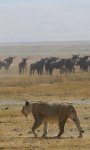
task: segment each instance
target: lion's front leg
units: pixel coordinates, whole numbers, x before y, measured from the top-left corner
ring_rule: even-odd
[[[60,121],[59,124],[59,128],[60,130],[57,136],[58,138],[64,133],[64,129],[65,123],[67,121]]]
[[[36,131],[35,131],[42,123],[42,119],[41,118],[37,118],[36,120],[35,118],[35,121],[33,125],[32,130],[35,136],[36,138],[37,136]]]

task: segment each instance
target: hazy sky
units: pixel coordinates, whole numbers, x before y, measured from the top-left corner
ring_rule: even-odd
[[[0,42],[32,42],[53,41],[61,41],[80,40],[90,40],[90,0],[0,0]]]

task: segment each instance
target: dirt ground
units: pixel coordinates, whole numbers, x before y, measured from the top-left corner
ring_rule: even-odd
[[[78,114],[78,116],[80,120],[81,125],[85,132],[83,135],[83,138],[78,138],[78,131],[74,123],[70,120],[69,120],[66,122],[65,131],[61,138],[54,138],[54,137],[58,132],[58,124],[56,123],[50,123],[49,126],[48,137],[45,139],[42,138],[43,126],[42,126],[37,129],[38,137],[39,138],[34,138],[34,136],[31,130],[32,126],[34,121],[32,115],[30,114],[28,118],[26,118],[21,114],[21,110],[24,102],[21,103],[21,101],[18,103],[16,105],[14,101],[14,104],[5,105],[5,104],[0,105],[0,150],[2,149],[7,150],[14,150],[12,149],[21,150],[58,150],[62,149],[67,150],[80,150],[78,149],[85,150],[89,150],[90,148],[90,104],[83,104],[82,100],[80,103],[82,104],[74,104]]]

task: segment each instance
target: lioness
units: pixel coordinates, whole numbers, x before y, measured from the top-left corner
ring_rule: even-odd
[[[72,121],[73,120],[77,127],[79,131],[79,137],[82,137],[82,132],[84,132],[80,126],[80,123],[78,118],[77,115],[75,108],[70,104],[64,103],[53,103],[51,104],[43,102],[32,102],[26,101],[26,102],[22,109],[22,114],[23,114],[27,117],[29,113],[32,113],[35,120],[34,124],[32,128],[32,130],[36,138],[37,135],[35,130],[43,123],[44,125],[44,130],[43,137],[46,137],[47,134],[48,122],[53,121],[55,122],[57,119],[59,127],[60,130],[57,136],[58,137],[59,137],[63,134],[64,130],[64,127],[67,120],[69,117]]]

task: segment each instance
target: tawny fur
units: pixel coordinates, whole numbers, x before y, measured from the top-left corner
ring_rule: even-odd
[[[58,121],[59,128],[60,130],[57,136],[58,137],[59,137],[63,134],[64,130],[64,127],[67,120],[69,117],[72,121],[73,120],[77,127],[79,131],[79,137],[82,137],[82,133],[83,131],[80,125],[80,122],[77,116],[76,110],[75,109],[71,104],[63,103],[53,103],[49,104],[51,103],[39,102],[32,102],[26,101],[26,102],[22,109],[22,114],[23,114],[27,117],[29,113],[32,113],[33,117],[34,117],[35,121],[33,125],[32,130],[36,138],[36,135],[37,137],[36,130],[43,122],[44,126],[44,129],[43,136],[46,137],[48,132],[48,122],[52,121],[54,122]]]

